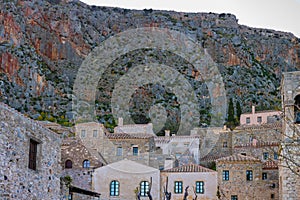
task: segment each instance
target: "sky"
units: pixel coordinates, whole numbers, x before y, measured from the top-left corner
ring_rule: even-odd
[[[188,12],[203,12],[226,13],[230,13],[235,15],[240,22],[238,23],[252,27],[273,29],[275,30],[289,32],[300,38],[300,0],[80,0],[90,5],[92,5],[127,8],[130,9],[145,9],[170,10]]]

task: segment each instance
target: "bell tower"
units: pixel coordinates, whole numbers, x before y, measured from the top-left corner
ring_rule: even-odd
[[[300,70],[295,72],[287,72],[283,73],[282,77],[281,88],[281,92],[283,115],[282,128],[281,147],[279,169],[279,189],[280,199],[300,199],[300,133]]]

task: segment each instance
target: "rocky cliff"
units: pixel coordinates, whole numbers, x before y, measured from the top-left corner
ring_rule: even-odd
[[[42,0],[44,1],[2,0],[0,6],[0,100],[38,120],[46,119],[68,125],[71,117],[71,110],[72,88],[77,71],[81,63],[92,50],[108,38],[125,30],[141,27],[156,27],[167,28],[184,33],[200,44],[207,50],[217,64],[224,80],[228,97],[241,104],[244,112],[249,111],[251,103],[257,105],[259,109],[273,109],[280,108],[280,100],[279,87],[282,72],[300,70],[300,40],[290,33],[255,28],[239,25],[236,16],[230,14],[200,13],[184,13],[168,11],[144,10],[132,10],[116,8],[89,6],[77,1]],[[165,52],[154,50],[143,50],[127,54],[115,61],[107,74],[107,79],[99,82],[99,92],[96,100],[98,119],[108,127],[112,127],[115,123],[112,119],[110,105],[111,91],[116,80],[126,72],[124,68],[145,63],[144,60],[159,59],[164,63],[173,63],[175,68],[180,71],[180,66],[184,65],[190,68],[189,63]],[[133,96],[131,108],[132,116],[136,122],[146,122],[150,120],[145,113],[151,104],[159,102],[167,108],[169,128],[176,129],[176,123],[179,119],[178,114],[180,107],[173,94],[166,90],[159,84],[149,84],[139,88]],[[209,123],[209,101],[199,96],[199,104],[201,108],[202,122]],[[205,94],[207,90],[204,83],[196,83],[192,75],[187,75],[187,79],[194,87],[198,94]]]

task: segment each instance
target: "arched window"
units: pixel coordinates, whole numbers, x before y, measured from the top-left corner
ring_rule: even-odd
[[[110,196],[119,196],[119,182],[115,180],[111,182],[110,185]]]
[[[294,109],[294,117],[295,123],[299,124],[300,122],[300,95],[297,95],[294,100],[295,100]]]
[[[89,168],[90,166],[90,161],[88,160],[84,160],[83,163],[83,168]]]
[[[72,168],[72,161],[70,160],[66,160],[65,164],[65,168],[68,169]]]
[[[145,181],[142,181],[140,184],[140,192],[142,197],[146,197],[147,195],[148,190],[149,192],[149,182]]]

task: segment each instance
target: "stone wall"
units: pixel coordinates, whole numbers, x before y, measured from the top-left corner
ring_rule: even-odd
[[[218,192],[220,199],[224,200],[231,199],[232,195],[237,195],[238,199],[247,200],[260,200],[279,199],[278,190],[279,192],[278,183],[278,170],[271,171],[267,170],[263,170],[263,164],[258,160],[252,160],[234,161],[217,161],[218,181]],[[246,170],[252,170],[253,174],[253,180],[246,180]],[[223,180],[223,170],[229,170],[229,180]],[[269,179],[265,180],[262,180],[262,172],[268,173]],[[273,183],[275,184],[273,188]]]
[[[41,126],[37,123],[3,104],[0,102],[0,150],[1,154],[0,159],[0,199],[30,199],[32,200],[43,199],[47,200],[60,199],[60,180],[61,166],[59,165],[60,159],[60,146],[61,140],[57,134]],[[37,148],[37,165],[36,170],[29,169],[29,150],[30,140],[38,141]]]
[[[283,73],[282,77],[281,90],[282,103],[284,119],[283,123],[283,133],[281,142],[282,149],[281,153],[279,169],[280,191],[280,198],[283,199],[293,200],[294,199],[300,199],[300,168],[299,170],[300,158],[299,153],[300,149],[300,145],[299,141],[300,135],[299,112],[299,100],[300,90],[299,86],[300,78],[300,71],[294,72],[287,72]]]

